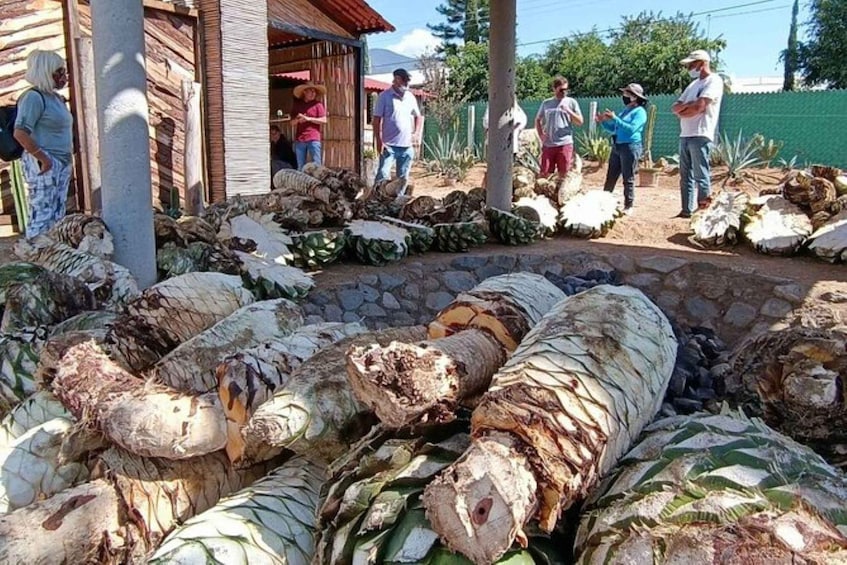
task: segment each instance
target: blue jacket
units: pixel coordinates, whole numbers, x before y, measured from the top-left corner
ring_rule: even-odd
[[[626,108],[622,111],[612,120],[606,120],[600,124],[605,131],[616,136],[616,143],[620,144],[635,143],[641,143],[642,139],[642,133],[647,121],[647,114],[645,108],[637,105],[635,108]]]

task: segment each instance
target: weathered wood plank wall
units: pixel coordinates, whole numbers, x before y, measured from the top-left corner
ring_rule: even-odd
[[[65,51],[62,4],[57,0],[0,0],[0,71],[0,105],[13,104],[20,93],[29,86],[24,79],[27,56],[35,49],[58,51],[64,58]],[[9,180],[9,165],[0,161],[0,226],[12,225],[14,209]]]
[[[182,80],[196,80],[195,43],[198,25],[196,17],[147,7],[145,11],[145,39],[151,161],[152,189],[152,200],[168,207],[172,197],[180,199],[174,205],[185,205],[184,157],[185,141],[185,120],[182,101]],[[91,36],[90,6],[87,1],[79,4],[80,24],[84,35]]]
[[[356,65],[355,48],[338,43],[323,41],[272,50],[270,56],[270,73],[274,74],[310,70],[311,80],[327,86],[327,94],[324,101],[327,108],[328,122],[323,131],[323,153],[324,165],[357,170],[355,146],[356,141]]]

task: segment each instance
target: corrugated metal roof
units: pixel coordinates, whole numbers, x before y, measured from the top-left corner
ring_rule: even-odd
[[[395,27],[388,22],[364,0],[311,0],[312,4],[335,20],[343,27],[353,33],[360,34],[395,31]]]

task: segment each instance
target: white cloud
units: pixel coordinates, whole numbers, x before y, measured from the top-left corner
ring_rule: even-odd
[[[402,37],[399,42],[388,46],[388,49],[397,53],[410,57],[418,57],[428,51],[432,51],[440,44],[440,40],[434,36],[426,29],[416,28]]]

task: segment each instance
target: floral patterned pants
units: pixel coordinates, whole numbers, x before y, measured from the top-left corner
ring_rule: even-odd
[[[25,151],[21,158],[23,178],[27,186],[28,202],[28,218],[26,230],[26,238],[30,239],[47,231],[65,215],[67,196],[72,169],[71,164],[64,164],[51,156],[53,167],[45,173],[41,174],[38,160]]]

